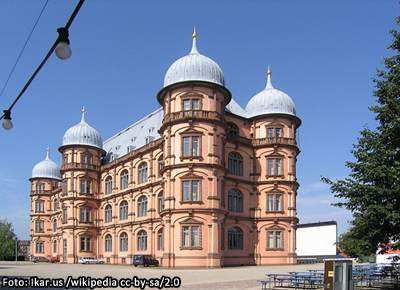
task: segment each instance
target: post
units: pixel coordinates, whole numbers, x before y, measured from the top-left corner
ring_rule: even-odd
[[[16,235],[15,238],[15,262],[17,266],[17,248],[18,240]]]

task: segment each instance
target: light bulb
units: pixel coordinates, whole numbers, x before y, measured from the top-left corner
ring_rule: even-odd
[[[12,120],[6,119],[5,118],[2,124],[3,128],[7,130],[11,130],[13,127],[13,125],[11,121]]]
[[[66,60],[70,58],[72,53],[72,52],[69,46],[65,41],[60,41],[62,42],[59,42],[55,49],[56,56],[63,60]]]

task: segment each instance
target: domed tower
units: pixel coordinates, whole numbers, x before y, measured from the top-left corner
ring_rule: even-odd
[[[251,127],[252,143],[254,147],[254,154],[256,173],[254,179],[256,189],[259,196],[259,207],[256,213],[258,233],[262,240],[266,240],[266,246],[259,247],[259,259],[258,264],[267,264],[271,261],[281,264],[291,264],[296,263],[295,244],[295,227],[298,221],[296,214],[296,197],[298,186],[296,175],[296,166],[297,156],[300,152],[296,142],[296,132],[302,121],[296,115],[296,110],[293,100],[286,94],[274,88],[271,82],[271,73],[268,68],[267,84],[264,90],[257,94],[248,102],[246,109]]]
[[[57,192],[57,189],[61,180],[60,167],[50,159],[49,149],[47,149],[47,155],[45,159],[36,165],[33,169],[31,178],[29,179],[31,183],[31,234],[30,234],[32,243],[31,250],[32,256],[39,256],[48,257],[52,254],[51,247],[51,242],[53,234],[52,229],[52,221],[56,211],[52,206],[53,196],[54,192]]]
[[[102,139],[99,133],[93,128],[86,123],[85,116],[86,111],[83,108],[81,122],[67,130],[64,135],[62,145],[59,150],[62,155],[62,192],[60,200],[61,214],[61,219],[60,228],[62,235],[62,261],[70,263],[76,263],[79,256],[97,256],[97,239],[98,233],[96,216],[97,218],[99,187],[101,157],[105,155]]]
[[[165,243],[164,248],[163,265],[170,267],[197,266],[216,267],[221,266],[220,223],[224,215],[220,208],[222,189],[222,183],[226,170],[223,164],[223,140],[226,128],[224,121],[225,108],[231,99],[231,93],[226,87],[223,72],[216,62],[199,53],[197,46],[197,34],[194,30],[192,48],[190,53],[174,62],[167,71],[164,81],[164,87],[158,94],[157,98],[164,110],[164,116],[162,125],[159,131],[164,141],[164,168],[162,172],[164,180],[164,211],[160,214],[165,224],[164,229]]]

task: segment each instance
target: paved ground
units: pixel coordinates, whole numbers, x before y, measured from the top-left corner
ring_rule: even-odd
[[[164,286],[169,277],[171,286],[178,284],[178,279],[173,279],[178,276],[181,280],[181,286],[178,288],[183,290],[196,289],[218,290],[223,289],[246,290],[260,290],[262,285],[256,281],[265,278],[265,274],[272,273],[286,273],[289,271],[305,271],[308,269],[322,269],[324,264],[283,266],[250,266],[234,267],[215,269],[174,269],[151,267],[139,267],[116,265],[101,265],[55,264],[24,262],[19,262],[16,266],[15,262],[0,262],[0,283],[3,279],[3,284],[0,289],[5,289],[4,277],[20,277],[19,283],[33,283],[29,279],[35,275],[39,278],[64,279],[64,286],[60,289],[64,289],[69,275],[76,279],[81,276],[102,279],[101,283],[105,277],[112,277],[116,283],[121,283],[123,279],[130,279],[132,282],[134,277],[147,279],[164,277]],[[78,289],[91,289],[87,285],[83,285]],[[36,284],[40,288],[29,288],[32,289],[50,289]],[[139,289],[139,287],[129,287],[132,289]],[[27,287],[13,289],[29,289]],[[49,282],[58,282],[55,280],[49,280]],[[119,285],[118,289],[128,289],[123,288]],[[151,289],[149,286],[144,289]],[[156,283],[158,281],[154,280],[152,282]],[[9,286],[8,289],[14,288]],[[92,279],[91,283],[95,283]]]
[[[52,289],[101,289],[101,287],[90,287],[90,283],[108,283],[103,285],[103,289],[117,288],[122,289],[166,289],[167,287],[158,287],[156,283],[164,277],[164,286],[169,282],[170,286],[178,286],[180,280],[181,283],[180,287],[169,287],[173,289],[189,290],[193,289],[200,290],[204,289],[209,290],[220,290],[224,289],[239,290],[261,290],[261,284],[256,280],[266,280],[265,274],[282,274],[292,271],[302,272],[311,269],[323,269],[323,264],[283,266],[253,266],[231,267],[216,269],[172,269],[156,267],[139,267],[116,265],[91,265],[69,264],[55,264],[24,262],[4,262],[0,261],[0,289],[33,289],[37,290]],[[139,279],[145,279],[149,282],[153,283],[153,287],[140,288],[138,284],[125,287],[120,283],[127,282],[135,282],[139,283]],[[46,287],[41,283],[45,283],[45,278],[48,278],[48,283],[63,283],[64,287]],[[14,282],[21,283],[22,287],[13,287],[4,285]],[[70,280],[69,284],[70,288],[66,288],[69,275],[76,280]],[[73,287],[73,283],[78,281],[84,284]],[[111,287],[114,281],[117,287]],[[379,289],[389,289],[387,286]],[[18,280],[14,280],[15,276]]]

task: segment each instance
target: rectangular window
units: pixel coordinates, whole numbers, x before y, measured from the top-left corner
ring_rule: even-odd
[[[277,138],[281,137],[281,133],[282,129],[280,128],[276,128],[275,131],[275,137],[279,137]]]
[[[43,253],[44,251],[44,246],[43,242],[36,242],[36,253]]]
[[[283,247],[282,235],[283,235],[282,231],[268,231],[267,234],[267,248],[270,249],[282,249]]]
[[[44,192],[44,184],[37,184],[36,187],[36,191],[40,193]]]
[[[271,158],[267,160],[268,170],[267,168],[268,174],[269,176],[278,175],[282,175],[282,159],[280,158]]]
[[[196,136],[191,136],[193,137],[184,137],[183,140],[183,156],[186,157],[193,157],[200,156],[200,137]]]
[[[63,208],[62,211],[62,223],[67,223],[67,216],[68,218],[67,213],[67,208]]]
[[[200,227],[198,226],[183,226],[182,229],[182,247],[199,247],[200,245]]]
[[[81,163],[84,164],[92,164],[92,157],[90,156],[85,155],[81,155]]]
[[[57,243],[55,240],[53,243],[53,253],[57,253]]]
[[[189,245],[189,226],[184,226],[182,230],[182,247],[189,247],[190,243]]]
[[[92,182],[89,180],[81,179],[80,190],[82,194],[91,194],[92,192]]]
[[[274,248],[274,232],[272,231],[268,231],[267,234],[267,247],[270,248]]]
[[[158,247],[157,247],[159,251],[162,251],[163,249],[163,231],[159,231],[158,234]]]
[[[269,194],[268,197],[268,201],[267,210],[271,212],[275,212],[282,211],[282,194]]]
[[[35,232],[38,233],[44,233],[44,222],[39,220],[40,221],[36,221],[35,226]]]
[[[187,181],[183,181],[183,201],[198,201],[200,200],[199,181],[197,180],[189,180]]]
[[[274,129],[272,128],[268,128],[267,131],[267,137],[270,138],[274,137]]]
[[[124,252],[127,251],[128,251],[128,236],[126,235],[122,236],[121,235],[120,242],[120,251]]]
[[[35,211],[38,212],[44,212],[44,201],[40,200],[38,200],[37,202],[36,200],[35,207]]]
[[[80,222],[91,222],[91,209],[85,208],[80,208]]]

